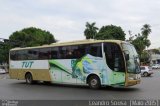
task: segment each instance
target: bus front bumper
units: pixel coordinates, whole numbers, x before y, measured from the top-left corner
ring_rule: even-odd
[[[140,84],[141,80],[129,80],[126,84],[126,86],[134,86],[132,85]]]

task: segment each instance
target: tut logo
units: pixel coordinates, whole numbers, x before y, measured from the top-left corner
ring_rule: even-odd
[[[31,61],[24,61],[26,62],[22,62],[22,68],[31,68],[33,63],[35,62]]]

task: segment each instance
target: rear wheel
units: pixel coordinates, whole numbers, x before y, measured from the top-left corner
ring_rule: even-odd
[[[27,73],[25,77],[27,85],[28,84],[32,84],[33,82],[33,78],[31,74],[32,73]]]
[[[88,83],[90,88],[92,89],[96,89],[100,88],[101,85],[100,80],[97,76],[91,76],[89,79]]]
[[[147,74],[149,73],[145,72],[142,74],[146,77],[149,75]]]

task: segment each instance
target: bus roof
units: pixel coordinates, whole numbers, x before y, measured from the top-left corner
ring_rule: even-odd
[[[35,49],[38,48],[36,49],[41,48],[50,47],[63,46],[72,45],[87,44],[93,43],[108,42],[114,42],[119,44],[123,42],[124,42],[126,41],[116,40],[100,40],[88,39],[86,40],[78,40],[66,42],[62,42],[54,43],[47,45],[46,43],[46,45],[31,47],[25,47],[23,48],[19,47],[11,49],[10,51],[15,50],[31,49]]]

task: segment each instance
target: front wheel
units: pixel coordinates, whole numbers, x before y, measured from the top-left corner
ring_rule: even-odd
[[[89,83],[88,83],[90,88],[92,89],[96,89],[100,88],[101,85],[100,80],[97,76],[91,76],[89,79]]]
[[[33,82],[33,78],[31,74],[29,73],[27,73],[25,77],[27,85],[28,84],[32,84]]]

